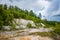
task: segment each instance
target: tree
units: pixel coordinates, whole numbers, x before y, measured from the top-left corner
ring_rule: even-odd
[[[18,11],[20,10],[20,7],[19,9],[16,5],[15,8],[15,10]]]
[[[40,12],[38,17],[41,18],[42,16]]]
[[[0,5],[0,13],[2,13],[3,9],[3,5]]]
[[[32,11],[34,10],[30,10],[29,15],[31,16],[35,16],[34,12]]]
[[[11,11],[15,8],[14,7],[10,5],[9,8],[10,12]]]
[[[28,10],[23,11],[26,12],[24,13],[28,15],[29,11],[28,13]]]
[[[7,5],[5,3],[4,7],[5,11],[7,9]]]

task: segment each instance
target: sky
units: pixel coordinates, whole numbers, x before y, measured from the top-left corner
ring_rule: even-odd
[[[60,0],[0,0],[0,4],[7,4],[9,6],[10,5],[17,6],[22,9],[33,10],[35,14],[39,15],[37,14],[41,13],[42,15],[42,19],[52,20],[56,21],[54,20],[59,21],[60,21],[60,16],[56,16],[59,15],[60,15]]]

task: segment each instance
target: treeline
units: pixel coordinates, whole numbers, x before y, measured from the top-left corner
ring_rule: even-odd
[[[29,20],[33,20],[35,22],[40,22],[40,18],[36,16],[34,12],[32,11],[34,10],[27,11],[29,10],[23,10],[19,8],[16,6],[14,6],[10,5],[9,7],[5,4],[6,5],[1,5],[0,3],[0,26],[4,26],[9,25],[11,24],[13,19],[16,18],[21,18]]]

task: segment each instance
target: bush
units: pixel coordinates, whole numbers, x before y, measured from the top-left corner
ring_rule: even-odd
[[[29,22],[27,25],[27,28],[32,28],[31,24]]]
[[[16,29],[14,24],[11,24],[11,30],[15,30]]]
[[[60,35],[60,27],[55,27],[54,32]]]

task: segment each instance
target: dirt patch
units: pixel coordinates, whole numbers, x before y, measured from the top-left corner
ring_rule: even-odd
[[[22,36],[11,38],[8,39],[10,40],[54,40],[52,38],[48,37],[43,37],[36,35],[31,35],[27,36]]]

